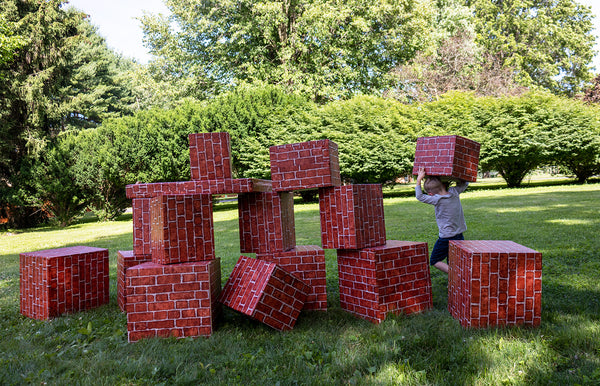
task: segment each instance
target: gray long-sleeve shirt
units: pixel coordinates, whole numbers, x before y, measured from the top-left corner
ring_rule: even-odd
[[[420,201],[429,204],[434,205],[436,221],[439,229],[439,238],[449,238],[461,233],[465,232],[467,228],[462,207],[459,196],[468,186],[468,182],[462,181],[455,186],[448,189],[448,194],[444,195],[437,194],[432,196],[423,193],[420,185],[416,185],[416,198]]]

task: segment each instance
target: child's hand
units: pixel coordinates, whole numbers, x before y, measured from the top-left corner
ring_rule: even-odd
[[[425,168],[421,167],[419,170],[417,179],[422,180],[426,175]]]

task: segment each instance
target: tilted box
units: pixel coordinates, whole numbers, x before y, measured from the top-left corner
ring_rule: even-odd
[[[417,139],[413,174],[417,175],[420,168],[425,168],[427,175],[436,176],[448,177],[472,182],[476,181],[479,161],[480,143],[457,135],[451,135],[448,136],[421,137]]]
[[[276,265],[262,260],[241,256],[233,270],[223,289],[220,299],[221,303],[237,311],[278,330],[291,330],[294,326],[310,291],[310,287],[305,283]]]
[[[109,299],[109,254],[107,249],[82,246],[75,246],[24,253],[20,254],[20,313],[34,319],[44,320],[58,316],[62,314],[86,310],[108,303]]]
[[[379,323],[384,320],[389,313],[402,313],[409,314],[423,311],[432,308],[432,296],[427,243],[389,240],[386,245],[358,250],[337,250],[339,276],[340,302],[342,309],[374,323]]]
[[[450,241],[449,256],[448,308],[451,314],[464,327],[484,327],[514,325],[540,326],[541,320],[542,268],[542,257],[541,253],[508,240],[463,240],[459,241]]]
[[[304,307],[305,310],[319,310],[323,311],[327,310],[327,292],[325,256],[324,251],[321,247],[314,245],[307,245],[305,246],[297,246],[290,250],[281,252],[275,252],[263,254],[257,254],[257,258],[268,262],[277,264],[281,268],[295,276],[310,286],[311,290],[305,302]]]

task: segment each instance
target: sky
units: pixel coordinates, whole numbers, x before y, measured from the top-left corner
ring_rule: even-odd
[[[105,38],[109,47],[125,56],[136,59],[140,63],[144,64],[153,59],[143,44],[143,35],[140,21],[135,18],[144,15],[144,11],[155,14],[159,13],[168,14],[168,10],[162,0],[69,0],[69,4],[83,11],[89,15],[91,23],[98,27],[99,34]],[[575,0],[579,3],[590,6],[595,17],[595,28],[593,32],[596,36],[600,35],[600,0]],[[595,73],[600,73],[600,54],[597,54],[593,63],[596,68]],[[596,38],[596,51],[600,51],[600,37]]]

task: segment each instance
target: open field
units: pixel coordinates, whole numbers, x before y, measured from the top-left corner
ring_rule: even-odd
[[[127,343],[125,314],[119,311],[116,300],[116,251],[132,249],[131,215],[124,215],[114,223],[97,223],[92,218],[64,229],[48,227],[0,234],[0,384],[229,384],[259,385],[322,384],[496,385],[501,384],[600,384],[600,183],[582,185],[537,186],[519,189],[474,189],[463,194],[462,200],[469,229],[465,235],[469,239],[507,239],[540,251],[543,256],[542,326],[538,329],[522,328],[465,330],[447,312],[447,278],[438,271],[432,271],[434,309],[418,315],[391,316],[379,326],[359,319],[340,310],[335,250],[326,250],[329,311],[302,312],[293,331],[282,333],[227,309],[215,333],[209,338],[183,339],[146,339],[133,344]],[[110,249],[111,303],[97,309],[60,317],[47,322],[28,319],[19,314],[19,253],[74,245],[87,245]],[[437,233],[432,207],[418,202],[412,197],[393,197],[384,199],[387,239],[427,241],[431,249]],[[239,256],[238,218],[235,204],[221,204],[214,213],[217,254],[222,260],[222,284],[226,280]],[[295,208],[297,245],[320,244],[319,204],[298,204]]]

